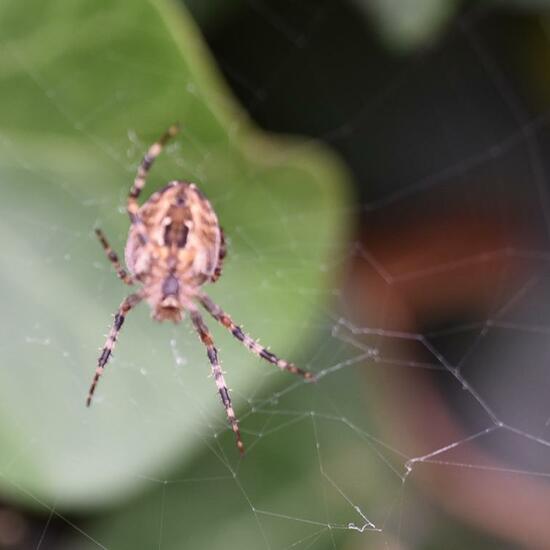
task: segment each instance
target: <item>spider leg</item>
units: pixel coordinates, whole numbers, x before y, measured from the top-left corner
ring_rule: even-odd
[[[211,277],[211,282],[216,282],[221,275],[223,267],[223,261],[227,254],[227,247],[225,239],[224,231],[220,227],[220,248],[219,253],[218,262],[215,268],[214,273]]]
[[[139,209],[138,198],[145,185],[147,177],[154,161],[158,156],[169,139],[176,135],[179,130],[179,124],[173,124],[160,138],[158,141],[151,145],[147,152],[144,156],[139,166],[132,186],[128,196],[127,209],[131,222],[138,228],[138,236],[142,244],[147,243],[147,238],[145,228],[138,214]]]
[[[110,246],[103,232],[99,228],[95,228],[95,232],[106,254],[108,259],[112,264],[116,271],[117,275],[125,284],[130,285],[134,284],[134,281],[131,275],[121,266],[117,255]]]
[[[173,124],[160,138],[158,141],[151,145],[147,152],[144,156],[138,168],[134,182],[130,190],[128,198],[128,210],[130,217],[137,212],[138,208],[137,200],[142,190],[145,185],[148,174],[155,159],[158,157],[168,140],[176,135],[180,129],[178,124]]]
[[[315,378],[313,373],[299,368],[293,364],[279,358],[262,346],[243,331],[240,326],[236,325],[230,317],[216,304],[205,294],[201,292],[197,295],[199,300],[206,310],[219,322],[231,332],[233,336],[247,347],[253,353],[283,370],[301,376],[307,380],[313,381]]]
[[[119,332],[124,322],[126,314],[142,300],[143,296],[136,293],[128,296],[121,304],[115,316],[114,321],[105,344],[99,357],[94,377],[90,387],[86,403],[87,406],[90,406],[98,381],[102,374],[115,346]]]
[[[238,424],[232,405],[231,397],[224,378],[220,363],[219,363],[217,350],[213,342],[212,337],[198,310],[191,310],[190,313],[191,320],[202,342],[205,346],[207,350],[207,355],[212,367],[212,372],[223,404],[225,408],[228,420],[236,437],[236,445],[241,455],[244,455],[244,448]]]

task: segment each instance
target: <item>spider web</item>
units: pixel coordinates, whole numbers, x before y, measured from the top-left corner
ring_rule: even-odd
[[[212,379],[189,383],[187,342],[194,338],[188,325],[149,327],[146,312],[131,318],[144,337],[162,332],[163,349],[126,345],[99,386],[105,395],[106,378],[141,376],[146,391],[156,393],[157,377],[171,376],[178,394],[204,412],[199,426],[189,426],[189,434],[202,433],[203,453],[184,465],[166,464],[161,471],[145,469],[136,477],[141,492],[87,519],[72,515],[13,481],[13,491],[33,498],[40,516],[29,547],[116,548],[116,540],[153,541],[157,548],[265,548],[276,549],[425,547],[459,533],[481,547],[502,548],[505,543],[543,547],[550,539],[546,518],[549,499],[550,417],[548,372],[550,321],[548,276],[550,223],[546,136],[550,113],[543,107],[524,106],[518,75],[501,62],[488,28],[495,15],[491,9],[473,9],[458,17],[442,46],[391,68],[391,77],[350,98],[349,112],[342,121],[330,113],[309,123],[311,138],[327,140],[347,158],[360,185],[356,215],[361,231],[332,257],[342,274],[317,317],[306,321],[313,338],[298,352],[298,364],[319,374],[315,387],[281,374],[258,361],[252,373],[256,381],[249,392],[230,382],[247,447],[246,460],[237,460],[221,405],[216,409],[204,405],[216,400]],[[331,29],[335,7],[330,1],[311,4],[294,21],[262,1],[250,0],[249,7],[287,47],[266,80],[254,82],[217,49],[220,65],[254,117],[261,121],[268,109],[285,110],[280,92],[305,61],[298,55]],[[100,303],[116,303],[115,279],[106,262],[77,252],[89,233],[72,213],[67,218],[33,226],[42,243],[54,242],[59,255],[45,260],[44,265],[28,265],[26,250],[11,251],[8,258],[24,268],[47,270],[49,262],[65,262],[69,276],[91,269],[99,282],[94,289]],[[48,324],[34,322],[1,344],[23,355],[38,345],[70,372],[77,363]],[[77,120],[56,96],[56,86],[40,82],[30,66],[27,77],[35,81],[42,97],[77,129],[124,106],[129,90],[111,90],[110,101]],[[278,265],[262,288],[240,288],[222,296],[229,313],[244,293],[256,293],[260,299],[286,284],[297,298],[306,300],[315,289],[291,288],[296,265]],[[107,143],[94,136],[95,145],[120,162],[121,174],[130,174],[148,143],[132,128],[123,144]],[[78,209],[113,203],[112,218],[120,217],[125,193],[92,190],[84,198],[67,184],[56,198]],[[277,262],[277,250],[257,250],[253,234],[265,222],[260,211],[254,226],[244,225],[229,239],[247,242],[259,262]],[[36,450],[37,440],[47,441],[47,435],[22,441],[17,455],[2,457],[1,477],[9,481],[10,466]],[[157,409],[167,430],[178,412],[175,396],[158,396]],[[265,310],[261,327],[246,327],[267,342],[274,321]],[[188,163],[184,149],[174,143],[165,153],[181,167]],[[145,430],[153,416],[141,407],[139,396],[129,395]],[[294,131],[291,107],[270,129]],[[476,77],[485,90],[479,103],[468,92],[469,79]],[[239,345],[209,323],[222,350]],[[356,143],[362,142],[370,163],[358,163]],[[19,168],[35,178],[32,162],[17,158]],[[8,222],[32,226],[37,222],[30,214]],[[218,201],[237,201],[230,188]],[[108,235],[118,251],[124,236]],[[9,150],[13,137],[3,134],[1,144]],[[293,234],[281,245],[288,247],[301,236]],[[239,258],[232,257],[230,247],[226,273]],[[95,333],[84,346],[96,346]],[[430,146],[433,150],[420,156],[420,148]],[[230,380],[234,367],[224,363]],[[84,395],[79,379],[74,392]],[[479,131],[478,119],[490,120]],[[420,101],[424,90],[431,104]],[[214,151],[202,150],[205,161]]]

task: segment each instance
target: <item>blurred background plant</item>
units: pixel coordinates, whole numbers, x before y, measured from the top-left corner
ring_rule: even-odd
[[[0,381],[0,548],[31,548],[251,548],[550,548],[549,426],[550,290],[546,269],[550,256],[548,103],[550,90],[546,67],[550,54],[547,1],[463,2],[456,0],[241,0],[20,2],[9,0],[0,6],[0,156],[3,330]],[[128,224],[122,210],[135,167],[148,144],[175,118],[184,123],[184,131],[154,169],[148,193],[173,177],[197,180],[214,204],[230,239],[230,254],[223,278],[212,290],[213,297],[273,349],[322,375],[314,387],[290,380],[255,360],[212,323],[250,452],[239,461],[200,346],[188,326],[153,326],[144,307],[125,326],[113,365],[102,380],[96,405],[86,412],[83,402],[109,316],[125,294],[93,238],[93,225],[101,225],[121,253]]]

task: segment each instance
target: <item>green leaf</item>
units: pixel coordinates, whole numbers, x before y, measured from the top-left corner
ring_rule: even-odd
[[[27,1],[5,0],[0,6],[0,188],[1,295],[5,321],[0,340],[3,360],[0,372],[0,482],[4,495],[37,506],[44,502],[59,509],[92,506],[137,490],[145,478],[184,461],[220,440],[228,456],[237,456],[203,348],[186,322],[177,326],[153,323],[144,303],[127,317],[113,360],[99,384],[96,403],[86,410],[85,398],[112,314],[129,290],[118,281],[92,231],[100,224],[115,250],[122,254],[128,222],[124,209],[126,195],[143,151],[175,119],[183,123],[183,132],[155,164],[144,197],[173,178],[194,180],[212,201],[229,239],[229,255],[221,280],[206,291],[252,333],[283,357],[295,358],[308,336],[308,322],[328,295],[327,287],[334,274],[327,268],[345,236],[346,179],[341,166],[329,152],[312,142],[263,135],[256,130],[228,93],[195,28],[179,5],[168,1],[120,0]],[[210,319],[238,412],[247,411],[246,397],[265,384],[279,383],[285,375],[261,363]]]

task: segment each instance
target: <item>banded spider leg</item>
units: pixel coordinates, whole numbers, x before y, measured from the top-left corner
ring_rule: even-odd
[[[236,444],[241,456],[244,454],[244,445],[242,441],[237,419],[233,408],[229,390],[226,384],[218,357],[218,353],[210,333],[199,312],[195,309],[191,309],[190,314],[191,320],[202,342],[206,348],[208,358],[211,364],[212,372],[223,404],[225,408],[228,419],[236,438]]]
[[[148,240],[147,235],[147,231],[139,217],[138,213],[139,209],[138,199],[142,190],[145,186],[147,177],[155,159],[159,156],[167,142],[179,132],[180,128],[179,124],[173,124],[160,138],[158,141],[151,145],[139,166],[133,184],[130,189],[127,202],[127,209],[131,222],[137,227],[139,238],[142,244],[146,244]]]
[[[314,381],[315,377],[312,372],[298,368],[293,364],[284,360],[279,358],[245,333],[240,326],[236,325],[227,313],[226,313],[203,292],[198,292],[197,296],[200,302],[203,306],[212,316],[215,319],[231,332],[231,334],[253,353],[272,364],[285,371],[301,376],[306,380],[310,381]]]
[[[99,357],[94,377],[87,396],[86,405],[89,407],[98,382],[112,353],[116,343],[118,335],[128,312],[134,307],[143,299],[143,295],[138,293],[134,293],[125,298],[114,317],[114,321],[105,344]]]

